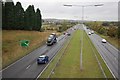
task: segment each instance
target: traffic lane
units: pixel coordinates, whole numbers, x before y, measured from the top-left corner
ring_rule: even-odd
[[[18,72],[22,70],[28,66],[32,61],[33,63],[33,61],[37,55],[38,56],[40,53],[38,52],[43,52],[41,53],[45,52],[46,49],[44,45],[43,47],[39,49],[39,48],[36,50],[35,50],[26,56],[21,59],[17,62],[11,66],[4,70],[3,69],[2,75],[3,79],[5,77],[9,77],[7,78],[12,77],[17,77],[14,75],[18,74]]]
[[[95,34],[89,35],[90,38],[94,44],[95,43],[94,45],[97,45],[100,48],[104,49],[103,51],[106,53],[107,53],[106,55],[109,56],[109,58],[112,58],[113,61],[112,62],[114,61],[115,64],[118,65],[118,62],[117,59],[118,59],[117,50],[114,49],[113,51],[113,48],[111,49],[111,47],[110,46],[108,46],[100,41],[102,40],[102,38]],[[87,33],[90,32],[91,30],[87,30]],[[96,43],[95,43],[96,42]],[[103,53],[103,52],[102,53]]]
[[[115,57],[118,61],[118,51],[119,53],[118,49],[117,49],[108,42],[105,44],[104,43],[104,47]],[[103,38],[102,38],[96,34],[92,34],[89,36],[95,36],[93,37],[99,41],[99,43],[101,43],[101,42]],[[87,33],[91,31],[92,30],[88,30],[86,31]]]
[[[118,51],[119,50],[115,49],[115,46],[114,48],[112,47],[110,46],[109,42],[106,43],[101,45],[105,46],[103,47],[107,49],[105,50],[108,50],[110,54],[112,54],[118,61]],[[102,42],[102,38],[95,34],[94,35],[90,35],[92,36],[98,40],[100,44],[101,42],[102,44],[101,40]]]
[[[34,60],[37,58],[39,58],[37,57],[44,53],[47,52],[45,51],[51,49],[51,47],[49,46],[44,45],[44,46],[37,49],[32,52],[26,56],[16,62],[16,63],[4,70],[3,70],[2,74],[3,78],[6,77],[6,78],[9,77],[7,78],[12,77],[12,78],[17,77],[15,75],[19,74],[19,72],[23,70],[30,64],[34,63]],[[60,38],[61,38],[61,37],[60,36]],[[58,39],[59,39],[59,38],[58,37]],[[21,65],[22,65],[22,66],[21,67]]]
[[[110,52],[105,48],[104,43],[98,41],[98,39],[92,36],[89,36],[94,44],[94,46],[95,44],[97,49],[103,57],[109,67],[117,78],[118,76],[118,67],[117,64],[118,66],[118,61],[116,60],[112,54],[110,54]]]
[[[99,44],[99,48],[102,52],[102,55],[110,69],[111,69],[115,76],[117,77],[118,76],[117,72],[118,74],[118,68],[117,64],[118,66],[118,62],[111,54],[110,56],[109,51],[103,48],[105,46],[100,46]],[[101,54],[101,53],[100,52],[100,54]]]
[[[116,65],[118,65],[118,61],[116,59],[110,52],[108,49],[106,49],[105,43],[99,42],[95,39],[94,38],[93,36],[90,36],[92,41],[94,42],[101,51],[104,51],[102,53],[105,57],[106,55],[108,59],[112,64],[113,62],[115,66]],[[116,67],[117,67],[118,66],[116,66]]]
[[[100,41],[103,39],[99,36],[95,34],[91,34],[93,35],[88,35],[93,43],[96,47],[100,54],[104,59],[110,69],[110,71],[111,69],[113,73],[118,79],[118,51],[115,47],[111,46],[113,47],[109,46],[110,45],[107,41],[107,44],[104,44]],[[89,34],[87,33],[92,31],[90,30],[85,28],[86,33]],[[93,38],[90,37],[94,36],[93,37]]]
[[[38,58],[36,58],[34,62],[31,66],[32,67],[27,68],[29,69],[24,70],[23,69],[21,74],[23,75],[18,75],[19,78],[35,78],[39,75],[40,71],[41,73],[42,71],[47,64],[39,64],[38,66],[36,59]],[[62,44],[64,44],[62,39],[60,42],[60,44],[56,43],[58,44],[50,50],[50,51],[45,54],[48,55],[50,60],[51,60],[56,53],[61,47],[63,45],[59,45]]]
[[[32,66],[28,69],[26,69],[28,70],[21,73],[23,74],[17,77],[22,78],[35,78],[39,75],[40,71],[41,73],[42,71],[47,64],[44,64],[38,65],[36,61],[35,61]],[[58,46],[53,47],[50,51],[45,54],[48,55],[50,60],[57,54],[58,50],[60,50],[64,44],[64,40],[65,42],[67,38],[68,39],[70,37],[67,37],[65,38],[58,43],[60,44],[56,43]],[[26,75],[28,76],[25,76]]]
[[[79,24],[78,26],[77,24],[77,28],[81,30],[84,30],[84,25],[83,24]]]

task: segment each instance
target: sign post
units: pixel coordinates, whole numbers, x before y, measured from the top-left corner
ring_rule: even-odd
[[[20,42],[20,46],[23,47],[28,47],[30,42],[29,40],[21,40]]]

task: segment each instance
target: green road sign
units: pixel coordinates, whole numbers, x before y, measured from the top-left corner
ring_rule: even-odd
[[[28,47],[29,45],[29,40],[21,40],[20,42],[20,46],[24,47]]]

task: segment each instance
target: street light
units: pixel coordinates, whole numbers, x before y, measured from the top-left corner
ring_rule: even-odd
[[[82,22],[83,24],[84,16],[84,7],[93,6],[97,6],[95,7],[99,6],[103,6],[103,4],[90,5],[76,5],[66,4],[62,5],[65,6],[70,7],[75,6],[82,7]],[[81,72],[83,70],[82,65],[82,52],[83,40],[83,30],[82,32],[81,36],[82,34],[81,43],[81,52],[80,57],[81,55],[80,60],[81,58],[80,62],[80,66],[81,64],[80,68]],[[84,25],[83,26],[84,28]]]
[[[65,6],[72,7],[72,5],[63,4],[65,5],[62,6]]]
[[[75,6],[82,7],[82,22],[84,22],[84,7],[93,6],[98,7],[99,6],[103,6],[105,4],[101,4],[89,5],[73,5],[69,4],[65,4],[62,6],[70,7]]]

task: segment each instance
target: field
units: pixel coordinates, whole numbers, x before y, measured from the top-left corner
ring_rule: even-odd
[[[113,77],[105,64],[101,58],[95,47],[93,45],[88,37],[84,31],[83,34],[83,41],[82,56],[82,60],[81,57],[81,48],[82,32],[81,30],[77,30],[74,34],[70,42],[68,47],[66,49],[64,54],[60,60],[56,67],[55,66],[56,63],[58,59],[62,54],[65,48],[64,48],[58,53],[57,57],[53,60],[49,66],[43,73],[40,77],[41,78],[105,78],[101,69],[100,67],[101,65],[104,72],[107,77],[107,78],[111,78]],[[98,62],[97,60],[95,56],[96,55],[98,59]],[[50,71],[54,68],[53,72]],[[100,66],[98,63],[99,60],[100,64]],[[64,45],[67,46],[67,43]],[[81,63],[81,59],[82,61],[82,66]]]
[[[38,47],[39,47],[45,43],[48,36],[48,35],[52,33],[53,31],[40,32],[36,31],[28,31],[12,30],[3,30],[2,33],[2,67],[4,68],[10,64],[14,62],[24,56],[28,54],[28,53],[32,51]],[[22,47],[20,45],[20,41],[22,40],[29,40],[30,42],[30,44],[28,48]]]

